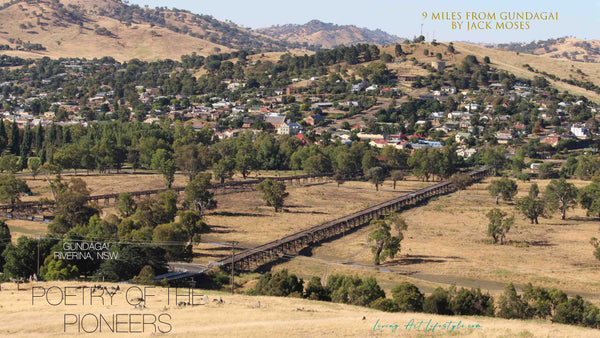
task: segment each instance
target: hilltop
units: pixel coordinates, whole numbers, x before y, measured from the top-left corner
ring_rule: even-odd
[[[362,28],[352,25],[338,25],[331,23],[327,23],[317,20],[313,20],[303,25],[289,24],[257,29],[256,31],[271,37],[283,40],[289,43],[300,43],[304,46],[316,45],[325,48],[331,48],[342,44],[347,45],[362,43],[377,44],[382,45],[403,41],[400,37],[389,34],[379,29],[373,30]]]
[[[152,60],[168,58],[179,59],[181,55],[195,52],[199,55],[207,55],[239,49],[282,50],[293,46],[238,26],[232,23],[219,21],[210,16],[193,14],[182,10],[161,8],[151,9],[126,4],[117,0],[64,0],[58,1],[42,0],[37,2],[15,1],[5,2],[0,8],[0,44],[6,54],[28,57],[94,57],[111,56],[119,60],[127,60],[133,58]]]
[[[585,40],[567,37],[562,38],[533,41],[529,43],[514,43],[491,45],[489,47],[524,53],[574,61],[594,63],[600,62],[600,40]]]

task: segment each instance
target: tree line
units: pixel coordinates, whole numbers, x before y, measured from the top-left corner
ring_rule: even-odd
[[[392,298],[388,298],[374,277],[361,278],[357,276],[351,276],[335,274],[329,276],[325,285],[319,277],[312,277],[307,283],[285,269],[277,272],[268,272],[262,275],[254,288],[248,290],[245,294],[305,298],[313,300],[329,301],[369,307],[388,312],[420,312],[445,315],[466,316],[484,316],[511,319],[541,319],[564,324],[579,325],[599,329],[600,325],[600,309],[578,295],[570,297],[563,291],[555,288],[548,289],[530,284],[524,285],[520,295],[512,283],[507,284],[503,293],[497,300],[488,293],[484,293],[478,288],[469,289],[463,288],[458,289],[454,285],[447,289],[437,287],[429,296],[425,296],[416,285],[405,281],[396,285],[391,289]]]

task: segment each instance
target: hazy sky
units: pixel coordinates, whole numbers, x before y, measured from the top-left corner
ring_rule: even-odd
[[[228,20],[245,27],[256,28],[290,23],[303,24],[313,19],[340,24],[350,24],[371,29],[381,29],[389,33],[410,38],[419,35],[423,23],[423,33],[430,41],[434,36],[439,41],[506,42],[517,41],[521,42],[566,36],[573,36],[584,39],[600,39],[600,0],[576,1],[537,0],[531,1],[519,0],[478,1],[468,0],[459,2],[423,0],[418,1],[400,0],[298,0],[294,1],[284,0],[203,0],[199,1],[185,0],[130,0],[130,3],[142,5],[184,9],[196,14],[208,14],[220,20]],[[465,18],[465,12],[482,12],[495,12],[497,22],[501,12],[558,12],[558,20],[550,21],[529,21],[529,29],[495,30],[496,22],[490,22],[492,29],[478,30],[466,30],[467,21],[479,21]],[[462,23],[462,29],[452,29],[452,19],[446,21],[430,20],[431,14],[441,12],[460,12]],[[422,12],[427,12],[427,19],[423,19]],[[480,26],[485,29],[485,22]]]

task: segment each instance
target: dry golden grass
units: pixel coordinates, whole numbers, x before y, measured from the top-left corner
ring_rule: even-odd
[[[84,180],[91,191],[91,195],[97,195],[147,190],[158,189],[162,189],[166,187],[162,175],[150,173],[118,174],[101,175],[95,174],[88,175],[83,171],[79,171],[76,175],[71,173],[61,175],[64,182],[68,182],[73,178],[78,178]],[[51,198],[49,182],[53,180],[55,176],[38,175],[35,180],[30,176],[20,177],[25,180],[33,192],[33,196],[26,196],[21,199],[24,201],[30,201],[37,200],[42,197]],[[176,174],[173,187],[178,187],[185,186],[188,182],[187,176],[180,174]]]
[[[42,222],[36,222],[24,220],[16,219],[8,219],[2,218],[9,227],[13,243],[16,243],[19,237],[23,236],[30,237],[35,237],[46,234],[47,228],[48,223]]]
[[[407,221],[409,226],[402,244],[402,256],[387,261],[378,268],[385,270],[378,272],[374,269],[370,247],[367,241],[369,227],[364,227],[338,240],[322,244],[310,250],[312,257],[295,257],[277,268],[286,268],[303,276],[325,276],[335,271],[362,274],[375,274],[388,291],[397,282],[408,280],[429,291],[436,285],[447,286],[454,282],[459,286],[479,286],[496,294],[500,292],[504,284],[510,282],[520,285],[530,282],[545,287],[557,287],[573,294],[578,293],[596,303],[600,303],[599,262],[594,258],[589,240],[593,236],[598,237],[598,222],[585,217],[585,211],[578,208],[567,211],[567,220],[562,221],[556,213],[549,219],[540,218],[540,225],[532,225],[519,214],[515,214],[516,223],[507,235],[508,245],[492,245],[487,234],[487,220],[485,213],[496,206],[493,199],[485,189],[490,178],[462,192],[439,197],[420,207],[407,210],[401,214]],[[510,214],[514,213],[514,205],[501,201],[498,207]],[[531,183],[519,183],[519,196],[525,196]],[[538,181],[541,192],[549,181]],[[586,182],[574,181],[578,187],[584,186]]]
[[[554,324],[544,321],[524,321],[479,317],[455,317],[415,313],[387,313],[367,308],[326,302],[310,301],[305,299],[232,295],[219,292],[194,289],[194,295],[208,295],[210,304],[178,308],[173,300],[174,290],[170,290],[171,300],[167,299],[167,290],[159,287],[147,290],[155,296],[146,298],[146,309],[136,309],[126,301],[125,291],[131,290],[128,300],[138,296],[134,285],[119,284],[121,291],[114,295],[112,306],[106,296],[106,305],[101,305],[98,299],[91,305],[81,303],[81,289],[70,289],[68,293],[80,295],[76,298],[72,297],[68,300],[75,305],[50,306],[44,298],[36,298],[32,306],[32,287],[75,287],[85,285],[89,286],[93,283],[60,282],[21,284],[22,291],[17,291],[14,283],[4,283],[0,292],[0,304],[4,317],[0,324],[0,335],[20,337],[49,337],[72,336],[78,333],[75,326],[64,326],[64,314],[101,314],[110,321],[114,314],[133,315],[131,331],[141,331],[141,315],[147,316],[165,314],[171,317],[161,317],[172,326],[168,336],[185,337],[211,336],[230,337],[287,337],[394,336],[426,337],[433,336],[496,337],[597,337],[599,331],[573,326]],[[451,322],[481,326],[477,328],[460,328],[451,333],[436,329],[433,333],[422,330],[413,329],[409,332],[406,327],[410,322],[429,321],[441,323]],[[108,331],[104,323],[102,334],[97,329],[92,335],[100,337],[125,335]],[[142,333],[136,333],[135,336],[155,336],[154,327],[148,324]],[[94,328],[94,321],[89,316],[84,325],[91,332]],[[52,302],[58,302],[58,291],[54,289],[48,299]],[[128,324],[119,324],[119,330],[129,332]],[[391,327],[382,327],[382,325],[399,325],[393,333]],[[194,303],[203,303],[202,297],[195,297]],[[103,286],[111,287],[116,284],[102,283]],[[169,326],[161,325],[162,330],[167,330]],[[127,322],[127,316],[118,318]],[[216,302],[220,297],[224,303]],[[40,289],[36,289],[36,294],[40,294]]]
[[[217,196],[218,208],[207,216],[207,222],[211,227],[211,232],[202,237],[203,242],[223,243],[233,241],[238,241],[241,247],[253,247],[285,236],[327,221],[344,216],[382,201],[390,199],[428,184],[423,182],[413,180],[409,181],[398,182],[397,191],[392,190],[391,182],[386,182],[377,193],[372,184],[365,182],[347,182],[337,188],[335,183],[328,183],[324,185],[298,186],[288,187],[289,197],[285,200],[284,212],[275,213],[272,207],[267,207],[261,197],[263,193],[256,191]],[[229,253],[229,249],[211,246],[197,251],[200,257],[199,261],[213,260]]]
[[[590,60],[595,60],[596,62],[600,59],[600,55],[591,55],[583,48],[575,45],[584,41],[580,39],[574,38],[565,38],[562,42],[558,42],[549,47],[549,50],[557,49],[548,53],[544,48],[539,48],[535,50],[535,54],[539,55],[561,57],[559,58],[564,58],[563,53],[566,52],[572,55],[570,57],[576,57],[578,61],[583,61],[585,60],[583,56],[587,55]],[[595,39],[590,40],[585,40],[585,42],[589,43],[592,48],[596,48],[600,46],[600,41]],[[578,55],[573,56],[571,53],[574,53],[575,51]]]
[[[528,64],[535,69],[556,75],[561,78],[568,79],[571,75],[579,80],[590,81],[600,86],[600,67],[594,63],[587,63],[570,61],[565,59],[557,59],[546,56],[542,56],[527,54],[513,52],[502,50],[484,48],[480,46],[463,43],[455,43],[456,50],[465,55],[471,54],[477,56],[479,60],[485,56],[489,56],[491,61],[492,66],[512,73],[519,77],[523,77],[531,79],[536,75],[543,76],[526,70],[523,65]],[[548,79],[553,86],[560,90],[566,90],[576,95],[582,95],[596,102],[600,102],[600,95],[594,92],[559,81],[555,81]],[[575,73],[577,69],[581,69],[587,76],[583,77]]]
[[[0,30],[8,34],[0,34],[0,43],[7,44],[9,38],[19,39],[33,43],[40,43],[48,50],[31,52],[19,51],[4,51],[9,55],[37,58],[47,56],[52,58],[71,57],[92,58],[96,57],[111,56],[120,61],[125,61],[135,58],[146,60],[153,60],[170,58],[178,61],[181,55],[195,52],[199,55],[206,55],[213,54],[217,51],[226,52],[232,49],[183,34],[176,33],[165,28],[156,26],[152,27],[148,24],[133,24],[128,27],[123,23],[107,17],[102,17],[88,12],[87,17],[91,20],[82,26],[66,23],[66,27],[52,27],[52,11],[46,3],[29,3],[23,2],[18,5],[9,6],[0,13]],[[106,28],[118,37],[116,38],[98,35],[94,31],[96,25]],[[50,24],[43,29],[35,23],[37,19],[33,14],[34,10],[37,14],[44,13],[44,17],[51,18],[42,22]],[[26,29],[19,28],[20,23],[31,23],[34,27]],[[37,34],[28,33],[33,31]]]

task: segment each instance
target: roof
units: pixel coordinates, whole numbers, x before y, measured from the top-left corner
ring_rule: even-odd
[[[284,116],[278,116],[268,115],[267,117],[266,115],[265,121],[272,124],[283,124],[285,121],[286,117]]]

